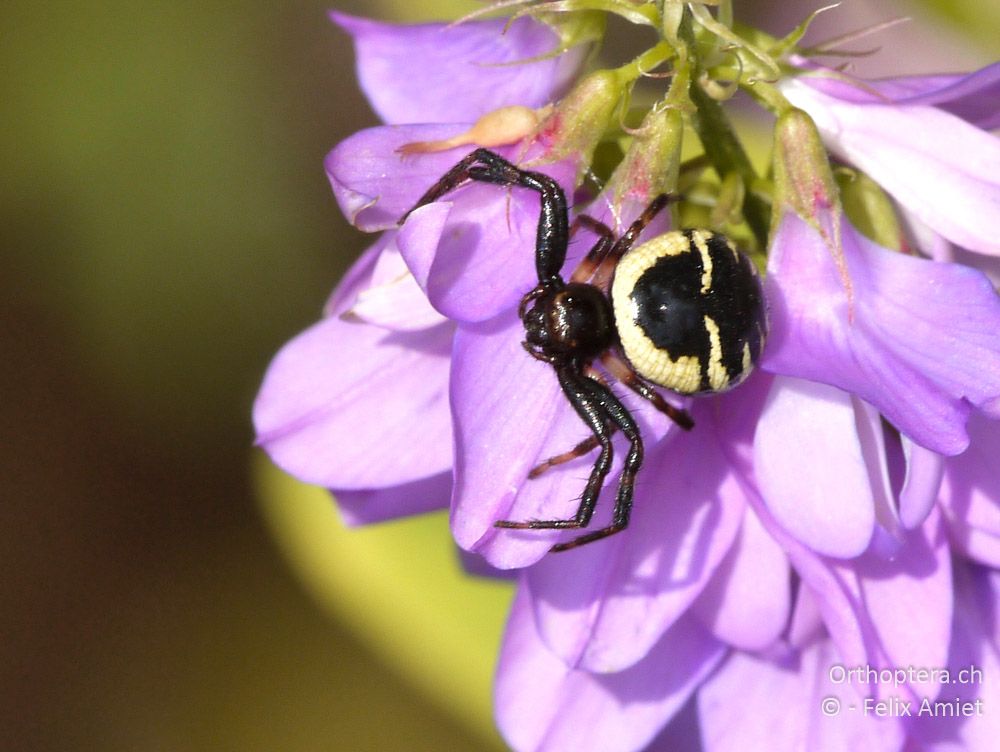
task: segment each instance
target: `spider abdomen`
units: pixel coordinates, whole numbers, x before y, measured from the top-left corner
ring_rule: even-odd
[[[610,291],[619,339],[624,356],[641,376],[654,383],[681,394],[727,391],[748,376],[761,352],[768,326],[760,281],[753,263],[723,235],[705,230],[686,230],[666,233],[630,250],[619,261]]]

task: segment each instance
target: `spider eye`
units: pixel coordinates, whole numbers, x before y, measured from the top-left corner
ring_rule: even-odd
[[[628,251],[617,264],[611,294],[618,333],[623,352],[637,372],[648,380],[682,394],[725,391],[748,376],[760,354],[766,336],[767,322],[761,285],[753,263],[724,236],[704,229],[669,232]]]

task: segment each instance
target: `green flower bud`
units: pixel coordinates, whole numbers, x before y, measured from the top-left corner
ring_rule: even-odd
[[[853,225],[865,235],[884,247],[899,250],[902,246],[902,234],[895,208],[888,196],[879,185],[866,175],[852,170],[837,170],[836,177],[845,211]]]
[[[681,113],[675,108],[666,107],[650,110],[635,133],[622,161],[611,176],[608,185],[615,206],[619,208],[624,201],[633,200],[639,203],[647,203],[661,193],[668,193],[676,190],[682,141],[683,123]]]
[[[775,128],[773,161],[775,181],[774,210],[772,214],[772,232],[785,210],[790,209],[812,225],[817,226],[819,213],[833,211],[836,216],[840,214],[839,195],[820,136],[811,118],[802,110],[790,109],[779,117]]]
[[[586,76],[555,107],[553,111],[540,127],[539,140],[547,146],[545,161],[556,161],[572,156],[578,160],[578,175],[582,175],[591,162],[594,150],[608,129],[624,92],[624,87],[620,77],[615,71],[601,70]]]

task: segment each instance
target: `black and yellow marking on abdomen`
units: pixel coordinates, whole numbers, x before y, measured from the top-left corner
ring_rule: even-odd
[[[738,383],[748,374],[761,351],[766,325],[760,281],[750,259],[739,253],[725,236],[701,229],[669,233],[634,249],[620,261],[612,291],[618,328],[625,356],[643,377],[677,392],[689,394],[727,390]]]

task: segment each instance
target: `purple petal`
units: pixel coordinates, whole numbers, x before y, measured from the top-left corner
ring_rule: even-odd
[[[399,253],[396,243],[396,232],[389,231],[379,235],[377,239],[351,266],[342,278],[324,306],[323,313],[326,318],[344,316],[395,331],[408,331],[430,328],[446,320],[432,308]]]
[[[927,749],[969,750],[994,750],[1000,733],[1000,714],[995,711],[1000,699],[1000,655],[998,651],[1000,636],[996,612],[1000,597],[1000,583],[995,572],[971,565],[955,567],[956,615],[949,658],[946,665],[951,674],[951,683],[943,689],[938,700],[947,704],[941,710],[930,706],[930,711],[915,718],[915,736],[925,743]]]
[[[811,710],[808,706],[809,689],[807,672],[813,666],[781,665],[740,652],[733,652],[717,671],[702,685],[698,695],[703,746],[707,752],[722,752],[750,750],[787,750],[804,749]]]
[[[452,487],[451,473],[446,472],[397,486],[364,490],[346,490],[334,492],[343,521],[349,526],[358,526],[438,510],[448,506]]]
[[[761,418],[762,413],[776,377],[760,369],[756,369],[738,388],[711,398],[717,408],[710,413],[711,425],[720,439],[721,446],[728,460],[743,478],[754,478],[754,440]]]
[[[767,531],[784,549],[804,585],[811,590],[830,635],[846,665],[875,667],[942,666],[950,628],[951,606],[949,550],[936,514],[922,528],[904,535],[894,560],[885,560],[872,550],[851,561],[832,560],[816,555],[781,529],[760,502],[750,495],[749,500]],[[918,684],[897,687],[879,684],[868,687],[869,693],[925,695],[935,687]]]
[[[522,348],[523,326],[513,310],[486,323],[459,327],[455,337],[450,387],[455,439],[455,485],[452,503],[452,530],[459,546],[482,554],[491,564],[500,568],[525,567],[545,555],[556,534],[534,530],[530,535],[501,531],[493,526],[494,521],[527,511],[510,509],[540,452],[544,438],[558,417],[569,418],[569,410],[551,367],[527,355]]]
[[[944,459],[938,454],[910,441],[906,436],[901,437],[903,451],[906,459],[906,473],[899,497],[899,514],[902,525],[908,529],[913,529],[921,525],[930,513],[938,497],[944,468]]]
[[[869,554],[844,567],[853,569],[857,577],[868,614],[878,634],[890,667],[940,667],[946,665],[952,620],[952,576],[950,550],[938,515],[934,514],[922,528],[906,535],[904,543],[893,560],[883,560]],[[936,697],[938,690],[938,682],[933,678],[910,685],[918,697]]]
[[[969,429],[972,440],[969,449],[963,454],[946,459],[941,491],[942,507],[949,525],[954,545],[968,556],[991,566],[1000,567],[1000,474],[997,470],[997,459],[1000,455],[1000,423],[975,413],[970,421]]]
[[[400,232],[400,248],[434,307],[446,316],[462,322],[483,321],[516,307],[521,297],[537,283],[534,255],[535,235],[539,208],[538,201],[528,196],[508,206],[505,193],[494,186],[469,185],[455,203],[438,203],[423,207],[410,216]]]
[[[743,491],[720,450],[709,422],[700,420],[709,411],[695,412],[696,429],[689,434],[656,444],[648,453],[641,473],[629,529],[610,539],[546,558],[529,571],[527,581],[542,639],[567,664],[601,672],[617,671],[637,663],[696,599],[734,541],[743,512]]]
[[[840,79],[821,77],[805,77],[800,80],[831,97],[857,104],[929,105],[939,107],[984,130],[992,130],[1000,126],[1000,63],[995,63],[972,73],[901,77],[861,82],[857,85]]]
[[[600,750],[604,752],[631,752],[643,749],[684,705],[689,696],[724,654],[724,648],[693,620],[683,620],[668,631],[640,665],[618,673],[602,675],[571,669],[549,652],[535,630],[527,595],[520,593],[516,599],[501,652],[495,692],[496,720],[508,744],[519,752],[562,752],[566,750]]]
[[[645,752],[703,752],[701,741],[696,697],[691,697],[688,701],[673,717],[667,725],[645,750]]]
[[[857,435],[861,445],[865,465],[868,471],[877,525],[875,529],[876,536],[881,535],[889,539],[890,549],[896,545],[891,539],[899,535],[901,526],[899,518],[897,496],[892,485],[889,466],[890,450],[886,440],[887,436],[882,417],[876,409],[854,396],[852,401],[857,429]],[[890,430],[888,435],[892,442],[892,454],[894,463],[898,458],[897,433]]]
[[[458,188],[437,204],[424,207],[410,215],[400,232],[399,241],[400,250],[434,307],[448,317],[461,322],[484,321],[516,306],[521,297],[537,284],[535,252],[541,202],[537,193],[525,188],[508,189],[480,183],[472,183]],[[562,162],[538,168],[568,188],[572,183],[575,169],[571,163]]]
[[[795,606],[791,616],[786,636],[788,644],[793,648],[800,649],[818,640],[826,637],[826,631],[823,624],[822,616],[817,599],[812,589],[800,580],[797,585],[795,597]]]
[[[375,111],[386,124],[473,121],[487,112],[512,104],[538,108],[558,98],[574,78],[586,54],[586,47],[576,47],[557,57],[526,63],[519,62],[547,54],[558,46],[558,36],[546,25],[527,18],[517,19],[505,29],[506,19],[467,22],[455,25],[436,23],[417,25],[393,25],[331,11],[330,18],[354,38],[357,60],[357,72],[361,87]]]
[[[388,232],[383,235],[389,238],[383,251],[371,270],[368,285],[358,293],[350,307],[341,313],[345,318],[361,321],[393,331],[413,331],[430,328],[448,321],[431,306],[426,296],[402,258],[394,241],[396,233]]]
[[[843,258],[852,288],[847,292],[824,237],[791,211],[783,217],[774,238],[765,287],[771,310],[771,335],[761,366],[771,371],[827,383],[853,393],[877,408],[892,424],[915,441],[939,453],[953,455],[964,450],[969,440],[964,426],[972,404],[1000,414],[1000,297],[982,273],[962,266],[919,259],[883,249],[844,223],[841,228]],[[836,237],[830,213],[819,216],[827,237]]]
[[[351,266],[341,279],[324,306],[323,310],[324,316],[331,317],[338,316],[348,309],[355,301],[358,294],[369,286],[376,266],[383,251],[390,243],[392,238],[390,233],[383,233],[363,253]]]
[[[698,692],[702,741],[706,752],[742,752],[746,750],[787,750],[806,749],[806,739],[810,714],[816,710],[807,706],[811,691],[808,681],[815,672],[811,661],[805,666],[795,664],[781,665],[742,652],[733,652],[715,673],[707,679]],[[812,658],[813,652],[806,652],[806,656]]]
[[[1000,257],[987,256],[962,249],[949,244],[950,257],[944,260],[956,262],[982,271],[996,287],[1000,287]]]
[[[516,581],[520,573],[516,570],[506,569],[499,569],[490,565],[482,556],[457,547],[458,558],[463,570],[468,574],[477,577],[508,580],[512,582]]]
[[[830,562],[799,542],[779,525],[760,499],[753,494],[748,494],[748,502],[767,532],[782,547],[803,584],[811,593],[830,634],[846,664],[851,665],[881,665],[884,661],[884,655],[862,601],[855,577],[836,568]]]
[[[787,557],[775,541],[767,534],[751,510],[744,514],[739,536],[694,607],[695,611],[715,636],[734,647],[750,650],[761,650],[773,643],[785,629],[789,618],[791,595],[791,572]]]
[[[864,712],[861,698],[851,687],[831,681],[831,667],[843,663],[828,640],[801,650],[799,659],[776,662],[736,652],[705,683],[698,694],[704,752],[742,752],[746,750],[808,750],[812,752],[899,752],[906,736],[899,718],[880,718],[873,712]],[[831,697],[839,711],[828,716],[831,707]]]
[[[826,144],[836,155],[867,173],[907,209],[937,231],[962,247],[996,256],[1000,251],[1000,140],[953,115],[932,107],[920,105],[857,105],[827,96],[796,79],[782,86],[782,91],[794,105],[803,109],[813,118]]]
[[[452,463],[450,420],[446,396],[452,329],[447,324],[420,332],[392,333],[373,326],[328,317],[286,344],[271,363],[254,406],[254,422],[259,442],[277,465],[304,481],[338,489],[370,489],[403,484],[448,470]]]
[[[398,154],[396,150],[410,142],[446,139],[469,128],[469,124],[450,123],[430,125],[384,126],[361,130],[338,144],[326,157],[324,165],[335,196],[346,219],[363,231],[370,232],[394,228],[430,186],[473,148],[466,146],[440,152],[406,156]]]
[[[864,552],[871,539],[875,522],[875,507],[868,469],[859,439],[851,396],[839,390],[819,383],[781,377],[775,379],[756,432],[754,446],[754,465],[759,489],[766,504],[777,520],[786,530],[815,551],[837,557],[852,557]]]
[[[950,521],[949,527],[955,548],[970,559],[995,567],[1000,567],[1000,534],[993,528],[976,527],[965,524],[961,521]]]

